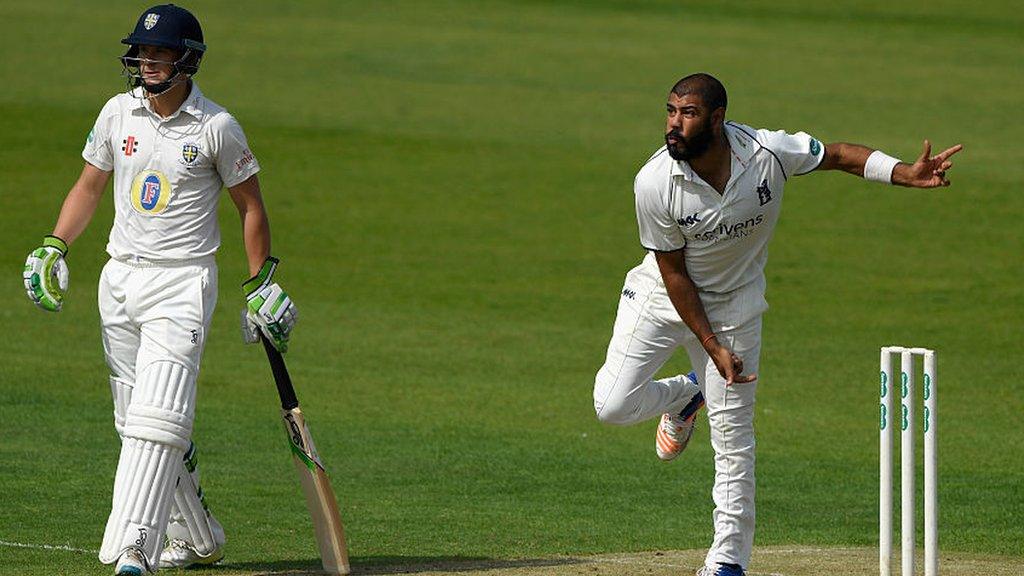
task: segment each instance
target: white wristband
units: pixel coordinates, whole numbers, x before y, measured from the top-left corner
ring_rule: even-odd
[[[896,165],[900,163],[900,160],[892,157],[879,150],[876,150],[869,155],[864,167],[864,177],[866,180],[891,184],[893,171]]]

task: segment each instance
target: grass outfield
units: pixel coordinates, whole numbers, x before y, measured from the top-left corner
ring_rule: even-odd
[[[1024,172],[1017,132],[1024,121],[1024,17],[1013,2],[962,3],[881,1],[680,3],[537,1],[513,2],[304,2],[188,3],[202,20],[210,49],[198,80],[205,93],[238,116],[260,161],[282,282],[303,315],[287,359],[321,454],[332,475],[357,567],[704,548],[711,540],[712,457],[704,422],[684,459],[666,466],[654,457],[653,422],[627,428],[601,427],[593,416],[590,386],[603,358],[624,273],[641,259],[630,188],[637,168],[661,142],[665,93],[678,76],[701,70],[716,74],[730,91],[730,118],[757,126],[808,131],[823,141],[862,141],[911,160],[926,136],[939,148],[962,142],[949,190],[888,189],[838,173],[792,179],[771,252],[758,409],[758,545],[874,547],[877,537],[877,357],[880,344],[907,343],[940,351],[940,536],[943,552],[1024,558],[1024,443],[1021,346],[1024,317]],[[52,227],[65,192],[81,169],[80,148],[104,100],[122,88],[117,57],[142,3],[4,2],[0,6],[0,205],[5,344],[0,350],[0,574],[108,574],[91,554],[14,546],[10,543],[99,548],[118,450],[98,330],[95,289],[112,215],[110,194],[70,254],[72,289],[62,314],[45,315],[26,301],[19,278],[24,257]],[[276,409],[276,395],[261,349],[242,346],[236,325],[245,266],[235,208],[223,202],[220,301],[204,361],[195,429],[208,501],[229,532],[225,574],[313,567],[317,555]],[[687,370],[685,354],[677,355],[663,373]]]

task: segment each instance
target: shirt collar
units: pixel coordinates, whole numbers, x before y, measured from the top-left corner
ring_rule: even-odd
[[[196,82],[192,81],[191,91],[185,101],[184,101],[180,110],[185,112],[197,119],[200,118],[203,113],[203,109],[202,104],[204,97]]]
[[[165,121],[175,118],[183,112],[191,116],[196,119],[200,118],[202,114],[202,103],[204,97],[196,82],[192,81],[189,94],[180,107],[173,113],[169,116],[160,120]],[[142,94],[144,87],[137,87],[133,91],[135,105],[134,110],[144,109],[155,115],[151,108],[150,101]]]
[[[731,157],[733,161],[738,161],[741,169],[745,169],[757,149],[757,145],[751,136],[739,128],[734,126],[730,123],[724,123],[724,129],[730,148]],[[688,162],[672,160],[670,171],[671,176],[682,176],[686,181],[691,181],[696,177]],[[733,173],[738,173],[734,168]]]
[[[745,169],[751,158],[756,151],[758,146],[751,135],[730,123],[727,122],[724,127],[731,148],[732,156],[742,164]]]
[[[681,176],[687,181],[693,180],[694,175],[691,167],[686,161],[673,159],[670,168],[670,174],[672,177],[677,176]]]

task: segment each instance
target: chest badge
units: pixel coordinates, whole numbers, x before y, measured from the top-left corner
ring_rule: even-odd
[[[130,192],[132,206],[139,213],[149,215],[159,214],[165,210],[172,196],[172,189],[169,181],[163,173],[155,170],[146,170],[141,172],[134,178]]]
[[[193,164],[199,156],[199,147],[195,144],[187,143],[182,146],[182,162],[188,166],[192,166]]]
[[[763,206],[772,200],[772,194],[769,188],[768,184],[767,179],[763,179],[760,185],[756,189],[758,196],[759,204]]]

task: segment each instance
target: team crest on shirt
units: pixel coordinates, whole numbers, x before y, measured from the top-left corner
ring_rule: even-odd
[[[199,147],[194,143],[185,143],[182,148],[181,161],[185,166],[192,166],[199,157],[200,153]]]
[[[767,179],[763,179],[760,185],[756,189],[760,205],[763,206],[772,200],[771,190],[769,188],[768,184]]]
[[[148,13],[145,18],[144,23],[144,28],[147,30],[151,30],[157,23],[159,19],[160,15],[153,13]]]
[[[149,215],[159,214],[165,210],[171,198],[173,192],[169,181],[163,173],[155,170],[144,170],[134,178],[130,192],[132,206],[139,213]]]

